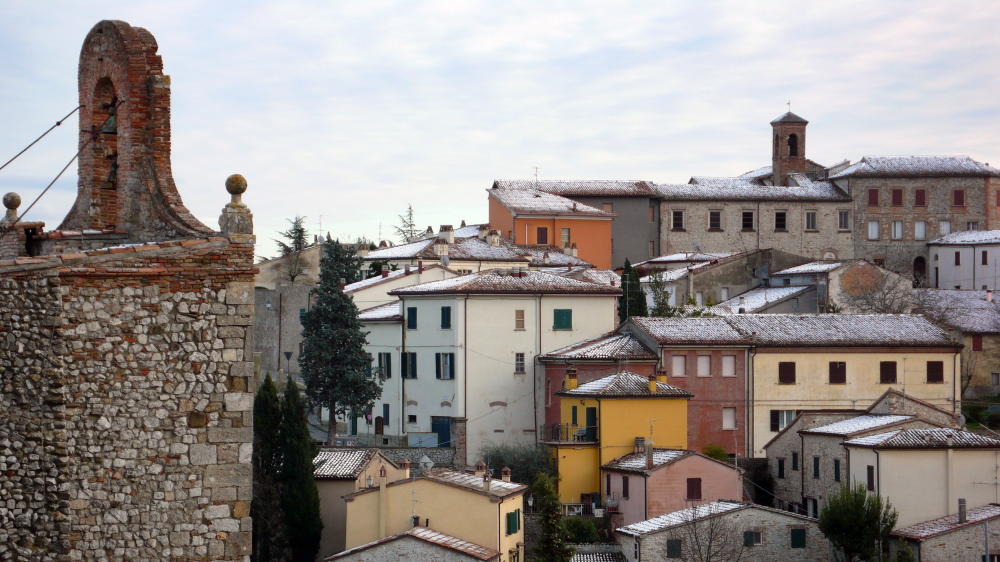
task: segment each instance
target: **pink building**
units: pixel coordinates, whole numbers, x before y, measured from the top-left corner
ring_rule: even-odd
[[[609,492],[608,509],[619,513],[619,519],[614,522],[616,527],[632,524],[701,504],[706,504],[721,500],[743,500],[742,479],[738,470],[733,466],[708,457],[694,451],[686,450],[637,447],[637,451],[617,458],[601,467],[605,488]]]

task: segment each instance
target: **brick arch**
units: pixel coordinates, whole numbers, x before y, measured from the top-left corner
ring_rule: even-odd
[[[105,20],[94,26],[85,39],[81,50],[78,74],[78,89],[80,106],[80,147],[90,139],[93,129],[107,118],[99,86],[109,80],[121,104],[117,114],[117,137],[114,143],[117,149],[118,181],[114,196],[100,193],[105,171],[105,149],[111,142],[103,138],[80,154],[77,201],[58,229],[112,228],[132,241],[154,241],[215,232],[196,219],[184,205],[173,181],[170,162],[170,79],[163,74],[162,58],[157,54],[158,47],[153,34],[122,21]]]

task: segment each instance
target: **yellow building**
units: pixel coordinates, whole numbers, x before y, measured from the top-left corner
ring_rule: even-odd
[[[526,485],[510,482],[509,470],[505,469],[502,481],[485,477],[485,466],[480,460],[475,473],[447,470],[436,470],[414,477],[387,483],[384,470],[377,486],[343,496],[347,503],[346,548],[350,549],[401,533],[417,525],[502,553],[501,561],[508,562],[523,559],[523,494],[528,489]]]
[[[685,390],[665,383],[665,375],[658,379],[629,372],[621,372],[577,386],[575,373],[571,371],[567,377],[566,388],[557,392],[561,399],[561,421],[560,425],[544,427],[544,437],[555,459],[559,477],[558,488],[563,504],[589,503],[588,497],[595,495],[603,496],[600,467],[616,458],[633,451],[638,437],[661,448],[687,449],[687,402],[693,395]]]

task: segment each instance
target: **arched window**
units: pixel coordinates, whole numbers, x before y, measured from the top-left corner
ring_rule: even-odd
[[[794,134],[790,134],[788,141],[788,154],[790,157],[794,157],[798,156],[798,137]]]
[[[925,258],[921,256],[917,256],[914,261],[913,269],[914,275],[914,286],[923,286],[926,275],[926,262]]]

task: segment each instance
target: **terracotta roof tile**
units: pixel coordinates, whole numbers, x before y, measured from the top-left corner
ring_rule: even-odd
[[[895,156],[875,157],[867,156],[831,177],[831,179],[849,177],[919,177],[936,176],[940,177],[983,176],[1000,176],[1000,170],[978,162],[967,156]]]
[[[655,395],[649,391],[649,377],[629,372],[620,372],[585,383],[574,389],[563,389],[556,392],[559,396],[582,397],[603,397],[640,398],[689,398],[693,396],[689,391],[678,387],[663,383],[657,382]]]
[[[605,334],[576,343],[547,353],[541,356],[540,359],[592,359],[596,360],[607,359],[627,359],[638,360],[649,359],[656,360],[658,355],[630,333],[622,333],[610,332]]]
[[[614,196],[618,197],[637,196],[654,196],[653,182],[634,180],[628,181],[614,180],[494,180],[493,189],[506,189],[537,190],[564,196]]]
[[[621,290],[617,288],[550,274],[534,271],[523,272],[523,276],[503,275],[497,270],[488,270],[450,279],[431,282],[391,291],[389,295],[452,294],[506,294],[513,293],[536,294],[575,294],[616,295],[621,294]]]
[[[562,196],[532,189],[492,189],[488,192],[500,203],[519,216],[526,215],[547,215],[589,217],[607,219],[618,217],[615,213],[610,212],[577,202]]]

